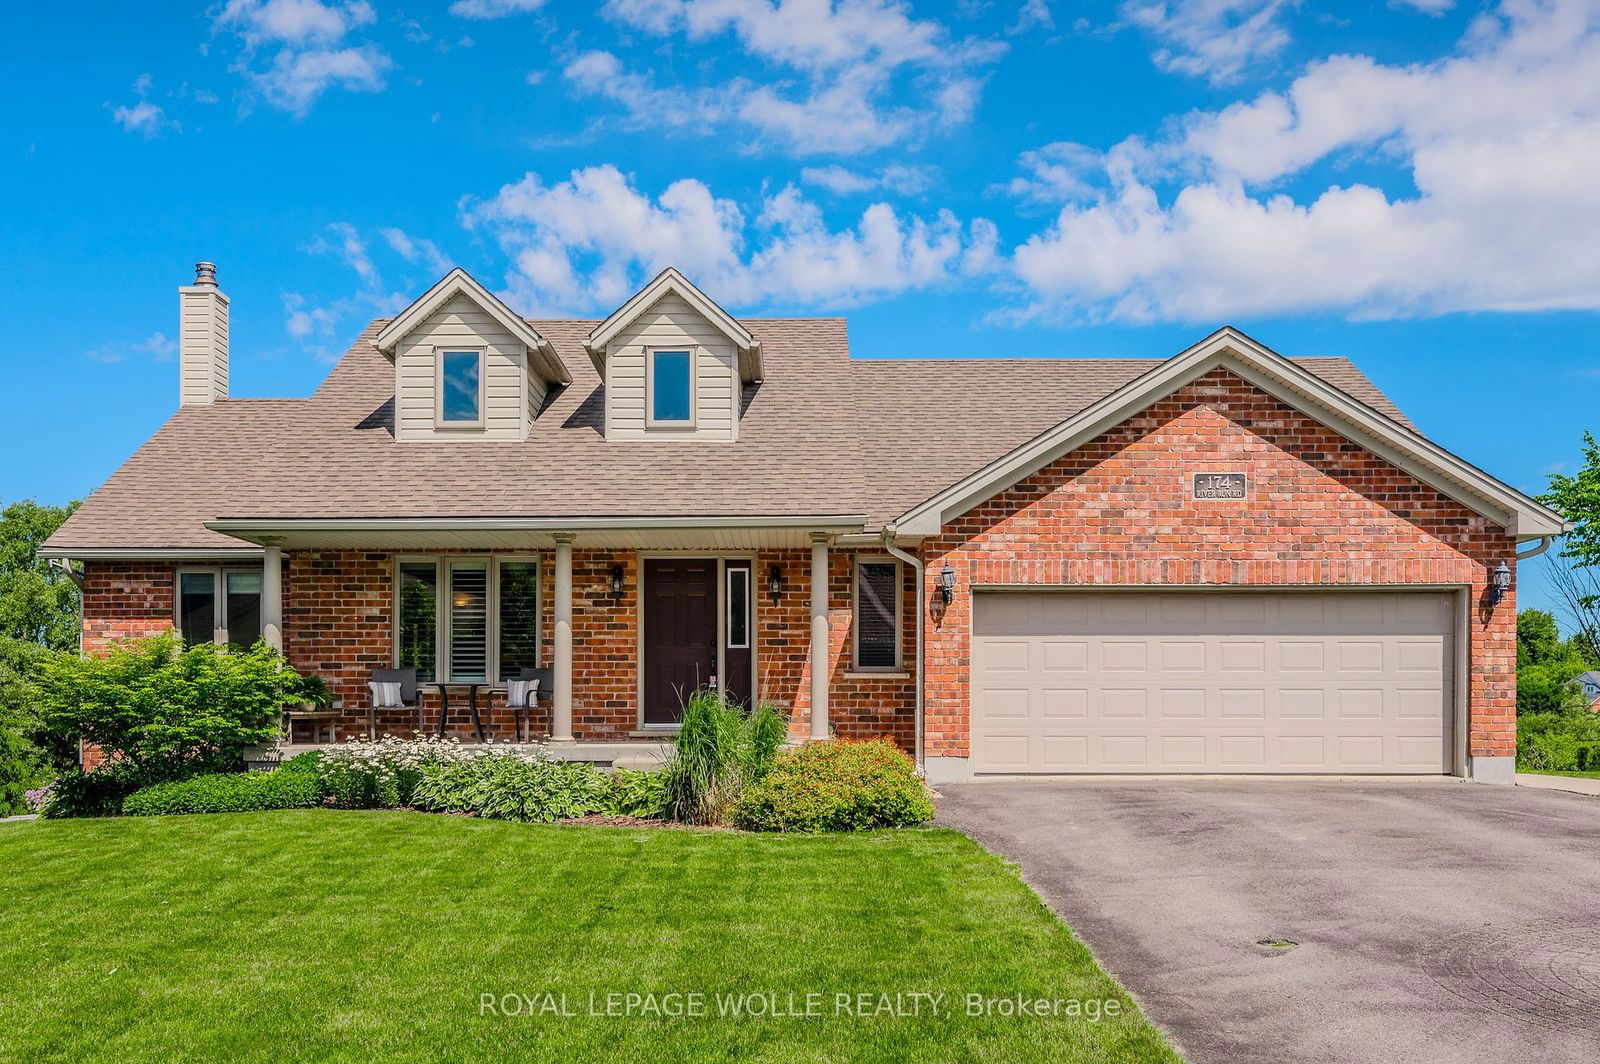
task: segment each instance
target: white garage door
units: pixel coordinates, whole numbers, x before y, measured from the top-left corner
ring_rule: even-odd
[[[1440,593],[1024,593],[990,592],[976,594],[972,656],[972,769],[979,773],[1445,773],[1452,770],[1453,596]]]

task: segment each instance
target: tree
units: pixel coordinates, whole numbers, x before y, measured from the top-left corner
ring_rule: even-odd
[[[39,555],[40,545],[74,512],[77,502],[59,508],[25,500],[8,504],[0,514],[0,816],[22,811],[21,792],[47,774],[50,761],[63,768],[72,752],[68,744],[55,742],[43,731],[31,698],[31,679],[43,658],[76,647],[80,596],[71,578],[52,569]]]
[[[1557,474],[1550,475],[1548,491],[1540,496],[1539,501],[1557,510],[1574,525],[1573,530],[1564,536],[1559,557],[1567,559],[1577,568],[1588,568],[1600,565],[1600,447],[1592,433],[1584,432],[1584,466],[1574,477]],[[1583,606],[1591,608],[1600,607],[1600,590],[1591,586],[1580,591]]]
[[[1531,665],[1543,664],[1559,656],[1562,650],[1560,633],[1555,617],[1549,612],[1532,608],[1519,611],[1517,618],[1517,662],[1519,669]]]

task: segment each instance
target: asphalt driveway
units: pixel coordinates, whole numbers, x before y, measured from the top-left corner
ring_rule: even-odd
[[[1448,782],[1191,781],[982,782],[941,787],[938,818],[1019,864],[1026,879],[1138,999],[1192,1062],[1364,1061],[1594,1061],[1600,1058],[1600,799],[1560,792]]]

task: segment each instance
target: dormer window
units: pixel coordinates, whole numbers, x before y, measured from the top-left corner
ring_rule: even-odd
[[[441,350],[439,354],[439,375],[437,385],[438,405],[437,418],[439,425],[447,427],[477,427],[483,424],[483,349],[463,349],[459,350]]]
[[[648,406],[650,413],[649,424],[653,426],[692,426],[694,419],[694,359],[692,351],[681,349],[662,349],[648,351],[647,376]]]

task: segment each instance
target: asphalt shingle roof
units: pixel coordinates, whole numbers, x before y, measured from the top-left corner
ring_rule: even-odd
[[[179,409],[49,540],[52,549],[218,549],[241,544],[203,526],[216,518],[546,517],[867,515],[874,525],[889,519],[1045,431],[1158,364],[1160,359],[851,359],[843,318],[741,319],[763,345],[767,380],[745,389],[737,442],[608,442],[602,437],[602,386],[582,346],[595,321],[530,321],[553,345],[575,379],[549,397],[525,442],[396,442],[392,436],[394,365],[371,343],[387,319],[371,323],[314,394],[305,399],[231,399]],[[1307,358],[1295,362],[1408,428],[1409,422],[1348,359]]]

